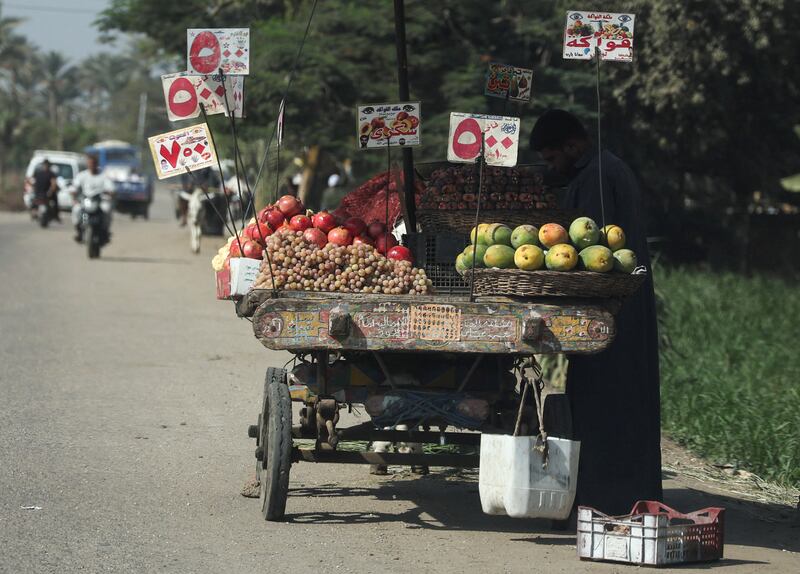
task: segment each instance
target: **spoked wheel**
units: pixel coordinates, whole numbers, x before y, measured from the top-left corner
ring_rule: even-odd
[[[257,472],[261,485],[260,497],[263,517],[269,521],[278,521],[284,517],[288,490],[292,443],[291,427],[292,423],[291,399],[286,380],[286,370],[269,368],[266,375],[264,405],[261,416],[259,444],[262,454],[259,468]]]

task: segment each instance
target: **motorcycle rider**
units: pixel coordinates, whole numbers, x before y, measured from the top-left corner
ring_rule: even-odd
[[[113,194],[113,183],[99,168],[98,158],[93,155],[87,155],[87,169],[79,173],[75,180],[75,194],[72,211],[72,222],[75,227],[76,234],[74,240],[79,243],[83,241],[81,198],[86,197],[92,197],[104,193]],[[111,220],[111,205],[106,206],[101,202],[104,217],[105,227],[109,231]]]
[[[37,200],[46,201],[52,218],[61,223],[56,196],[58,188],[57,178],[48,159],[45,158],[36,168],[32,178],[34,196]],[[37,210],[36,201],[32,207],[32,215],[36,214]]]

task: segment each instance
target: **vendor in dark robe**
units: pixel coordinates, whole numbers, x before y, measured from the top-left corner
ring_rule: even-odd
[[[616,336],[609,348],[599,354],[569,356],[567,390],[572,410],[575,438],[581,441],[577,494],[577,504],[592,506],[605,513],[616,514],[628,513],[637,499],[661,500],[659,360],[656,315],[653,284],[651,274],[637,292],[625,300],[616,316]],[[634,175],[624,162],[607,150],[602,151],[602,164],[583,124],[573,115],[563,110],[549,110],[541,116],[534,127],[530,138],[531,148],[536,151],[557,171],[568,178],[569,183],[563,207],[592,218],[600,227],[604,224],[598,171],[601,166],[605,224],[619,225],[626,233],[626,247],[634,251],[640,264],[650,268],[641,197]]]

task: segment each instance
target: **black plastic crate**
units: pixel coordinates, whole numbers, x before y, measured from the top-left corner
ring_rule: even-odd
[[[455,269],[455,259],[464,249],[469,242],[468,234],[446,232],[442,233],[430,233],[424,232],[403,235],[403,244],[411,250],[415,259],[415,266],[423,268],[431,281],[436,292],[440,294],[452,295],[465,294],[469,293],[469,286],[462,277]]]

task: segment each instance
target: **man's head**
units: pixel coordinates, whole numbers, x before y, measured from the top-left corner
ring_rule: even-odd
[[[566,111],[557,109],[547,111],[539,117],[532,131],[530,138],[530,145],[533,150],[539,152],[544,160],[554,169],[560,173],[564,174],[569,172],[577,161],[585,152],[589,145],[588,135],[581,121],[574,115]]]
[[[51,164],[47,158],[45,158],[40,164],[42,168],[46,170],[50,170],[51,168]]]
[[[87,157],[87,166],[89,171],[95,175],[98,171],[98,166],[99,164],[97,156],[90,154]]]

